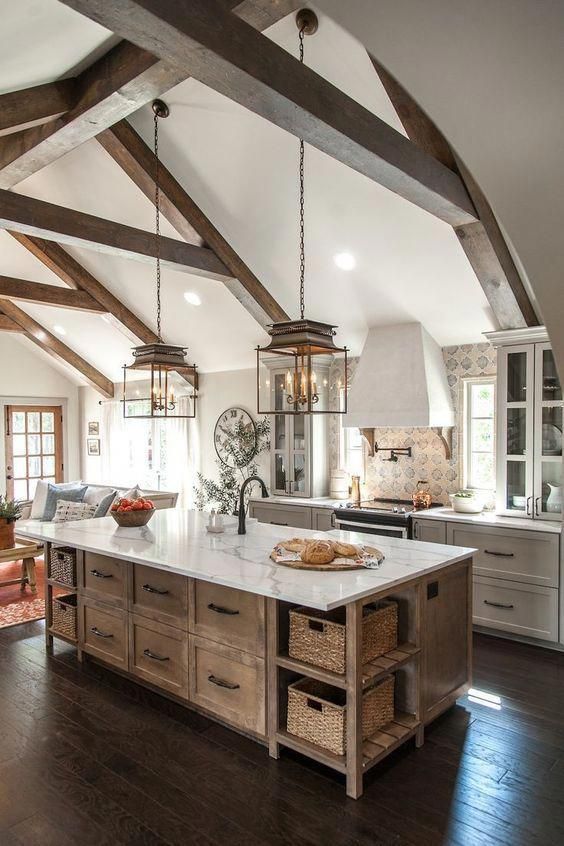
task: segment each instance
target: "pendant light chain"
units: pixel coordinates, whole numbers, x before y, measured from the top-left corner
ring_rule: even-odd
[[[300,319],[303,320],[305,312],[305,220],[304,185],[305,181],[304,174],[304,157],[305,151],[303,139],[300,139],[299,156],[299,166],[300,222],[299,226],[300,236],[300,246],[299,250],[300,264]],[[299,29],[299,55],[300,63],[304,63],[304,46],[305,24]]]
[[[159,116],[155,111],[154,118],[154,150],[156,163],[155,166],[155,202],[156,224],[156,292],[157,314],[157,330],[158,342],[162,344],[161,325],[161,274],[160,251],[160,168],[158,149],[158,126]]]

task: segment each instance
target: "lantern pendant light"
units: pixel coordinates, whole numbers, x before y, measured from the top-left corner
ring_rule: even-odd
[[[305,318],[305,256],[304,141],[300,138],[299,153],[299,248],[300,270],[300,319],[273,323],[268,330],[271,340],[267,347],[257,347],[257,410],[259,414],[310,414],[347,413],[347,347],[339,348],[334,344],[335,326]],[[296,22],[299,32],[299,47],[300,63],[304,62],[304,37],[315,33],[318,27],[318,19],[314,12],[303,8],[296,16]],[[335,355],[342,355],[344,362],[344,376],[331,385],[329,377],[329,367]]]
[[[154,116],[155,192],[156,251],[156,317],[157,341],[133,348],[133,363],[123,368],[123,416],[128,418],[182,419],[195,417],[198,382],[197,367],[187,363],[185,358],[187,351],[184,347],[164,343],[161,334],[161,274],[160,251],[160,167],[158,145],[158,121],[169,116],[169,107],[161,100],[155,100],[152,105]],[[141,380],[132,378],[134,372],[141,372],[146,377]]]

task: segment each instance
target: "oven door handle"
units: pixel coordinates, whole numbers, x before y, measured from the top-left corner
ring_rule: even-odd
[[[366,523],[346,520],[343,520],[337,517],[336,524],[338,529],[342,528],[346,531],[348,526],[357,529],[363,530],[368,533],[376,534],[375,529],[379,529],[387,531],[398,531],[402,533],[402,537],[407,537],[407,527],[403,525]]]

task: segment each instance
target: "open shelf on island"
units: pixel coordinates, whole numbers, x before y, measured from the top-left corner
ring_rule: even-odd
[[[49,626],[48,630],[49,634],[72,645],[76,645],[78,641],[77,637],[73,638],[64,634]]]

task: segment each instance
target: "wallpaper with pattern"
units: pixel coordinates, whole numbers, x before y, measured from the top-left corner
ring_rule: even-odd
[[[412,446],[412,458],[400,456],[397,463],[384,461],[388,454],[378,454],[375,458],[366,458],[366,476],[362,492],[364,498],[381,497],[410,498],[418,480],[427,480],[434,500],[445,504],[449,503],[448,494],[458,491],[462,483],[462,443],[463,393],[465,379],[496,375],[497,364],[496,351],[489,343],[444,347],[443,353],[455,414],[452,455],[450,460],[446,459],[443,445],[436,433],[430,430],[421,428],[377,428],[376,439],[380,446]],[[330,418],[330,459],[331,469],[337,468],[339,459],[339,420],[333,414]],[[332,368],[331,379],[336,381],[342,368],[337,362]],[[350,379],[355,374],[357,359],[353,359],[349,365]]]

